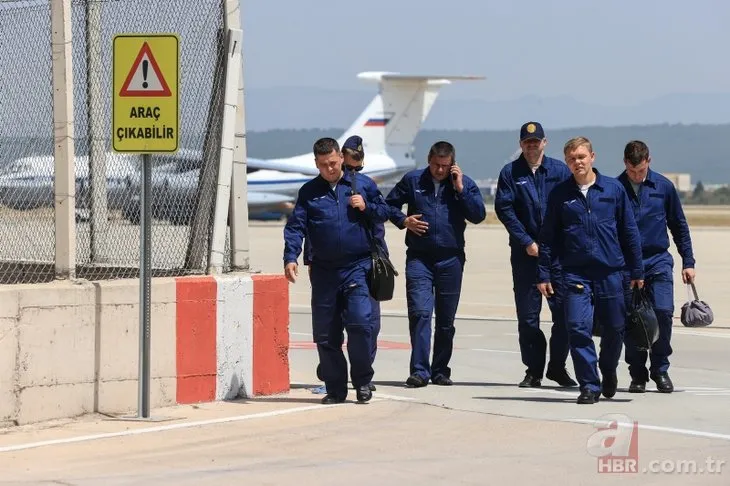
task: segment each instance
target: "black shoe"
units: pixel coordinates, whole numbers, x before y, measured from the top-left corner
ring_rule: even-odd
[[[431,382],[437,385],[445,386],[449,386],[453,385],[453,381],[448,377],[442,374],[437,374],[436,376],[432,377]]]
[[[602,394],[607,398],[612,398],[616,394],[618,382],[617,376],[614,372],[613,374],[604,377],[602,384]]]
[[[664,373],[653,374],[649,377],[656,383],[657,389],[660,393],[672,393],[674,390],[674,386],[667,372],[662,372]]]
[[[426,387],[428,384],[427,380],[424,379],[418,375],[415,374],[408,377],[406,381],[406,386],[409,388],[415,388]]]
[[[338,395],[329,393],[323,397],[321,401],[322,404],[333,404],[344,403],[346,400],[346,396]]]
[[[376,387],[372,382],[367,385],[370,391],[376,391]]]
[[[594,392],[587,390],[582,390],[577,400],[577,404],[593,404],[598,402],[600,397],[600,392]]]
[[[559,370],[553,371],[552,369],[548,368],[545,376],[546,378],[556,382],[562,387],[570,388],[571,387],[576,387],[578,384],[571,378],[569,374],[565,368]]]
[[[632,380],[628,389],[629,394],[630,393],[645,393],[646,383],[646,382],[642,380],[632,379]]]
[[[538,378],[532,375],[528,372],[523,380],[517,386],[525,388],[531,387],[535,388],[537,387],[541,387],[541,378]]]
[[[372,393],[368,385],[364,385],[356,389],[356,398],[359,403],[364,403],[372,399]]]

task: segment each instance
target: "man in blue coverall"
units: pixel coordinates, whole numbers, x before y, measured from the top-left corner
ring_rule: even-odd
[[[608,399],[615,395],[617,387],[616,371],[624,339],[626,308],[624,297],[623,268],[628,267],[632,286],[643,287],[643,270],[640,235],[626,191],[618,180],[604,176],[592,167],[595,157],[590,139],[577,137],[568,141],[564,147],[565,160],[574,177],[556,186],[549,196],[545,220],[539,235],[538,289],[547,298],[555,293],[551,280],[552,257],[556,256],[562,268],[565,314],[569,337],[571,354],[581,391],[576,403],[589,404],[598,402],[601,391]],[[599,356],[597,357],[592,335],[594,311],[603,326]],[[598,367],[603,378],[602,383],[599,377]]]
[[[537,240],[545,214],[547,197],[556,185],[571,177],[571,173],[565,162],[545,156],[544,152],[547,142],[543,128],[539,122],[526,122],[520,129],[520,145],[522,152],[518,159],[505,165],[500,172],[494,206],[496,214],[509,233],[514,296],[518,321],[519,342],[523,364],[527,367],[524,379],[519,383],[519,387],[540,387],[545,368],[547,342],[544,334],[540,327],[540,314],[542,306],[542,296],[536,287],[537,263],[539,251]],[[556,283],[554,295],[547,300],[552,316],[553,323],[550,340],[550,357],[545,376],[564,387],[573,387],[578,384],[570,377],[565,367],[569,351],[567,329],[565,324],[560,285],[559,266],[555,261],[555,273],[551,280]]]
[[[641,236],[645,281],[659,324],[659,338],[652,346],[650,356],[650,373],[646,368],[648,353],[637,349],[630,339],[626,339],[625,359],[628,364],[631,377],[629,393],[643,393],[650,377],[655,383],[659,392],[670,393],[675,389],[668,373],[669,357],[672,353],[671,343],[672,319],[674,308],[673,283],[673,257],[668,251],[669,245],[668,228],[671,233],[679,254],[682,259],[682,279],[685,284],[694,282],[695,276],[695,263],[689,229],[677,191],[671,181],[650,169],[651,159],[647,145],[643,141],[634,140],[625,145],[624,156],[625,170],[618,177],[628,194]],[[627,303],[631,294],[627,291]]]
[[[408,387],[426,387],[429,380],[438,385],[453,385],[449,363],[453,352],[454,322],[460,296],[465,256],[465,243],[464,234],[467,220],[476,225],[485,219],[486,211],[481,193],[474,180],[464,175],[455,161],[455,150],[452,144],[442,141],[434,144],[428,153],[428,168],[412,170],[403,176],[386,198],[386,202],[395,209],[390,216],[391,222],[401,229],[406,228],[406,285],[411,346],[410,375],[405,382]],[[435,309],[435,320],[433,361],[430,365],[431,317]],[[408,204],[408,216],[401,212],[403,204]]]
[[[344,170],[350,172],[354,171],[359,172],[364,168],[364,151],[362,138],[354,134],[344,142],[342,148],[343,156]],[[371,297],[373,328],[370,356],[372,365],[374,363],[377,351],[377,341],[381,326],[381,314],[380,303]],[[388,248],[385,241],[385,229],[383,223],[377,223],[373,225],[373,235],[381,251],[387,256],[389,256]],[[304,245],[303,265],[311,265],[311,247],[309,243],[310,239],[306,237]],[[375,391],[376,387],[373,383],[369,383],[369,387],[371,391]],[[321,367],[318,367],[318,378],[321,374]],[[311,282],[311,266],[309,266],[310,280]]]
[[[373,376],[370,355],[372,328],[372,309],[367,277],[372,262],[367,227],[369,223],[383,222],[388,219],[388,208],[374,182],[358,173],[343,172],[343,157],[337,141],[331,138],[323,138],[314,143],[313,150],[316,164],[320,175],[304,184],[299,191],[297,201],[284,229],[284,258],[285,274],[290,282],[295,282],[298,274],[298,259],[305,236],[311,240],[311,271],[313,339],[317,345],[320,361],[320,372],[327,391],[321,403],[328,404],[345,402],[347,395],[347,364],[342,348],[344,337],[343,328],[347,330],[348,340],[347,349],[350,362],[350,376],[359,403],[371,400],[372,393],[368,386]],[[358,194],[353,194],[353,185],[357,186]]]

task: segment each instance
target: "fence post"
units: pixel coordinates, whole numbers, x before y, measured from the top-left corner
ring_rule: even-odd
[[[210,254],[208,272],[218,274],[222,273],[224,261],[225,243],[231,188],[237,101],[241,61],[241,30],[228,28],[226,38],[226,61],[224,91],[224,104],[222,120],[220,153],[212,236],[209,250]]]
[[[88,138],[88,155],[90,190],[88,196],[88,201],[82,201],[89,204],[90,214],[90,263],[100,263],[103,244],[108,225],[106,166],[106,159],[104,143],[105,131],[101,109],[103,105],[102,78],[103,72],[101,30],[102,21],[101,13],[102,3],[97,1],[88,1],[86,9],[87,96]]]
[[[233,159],[233,167],[231,185],[230,212],[230,236],[231,270],[246,270],[250,269],[249,252],[249,230],[248,223],[249,219],[247,185],[247,161],[244,92],[244,83],[243,68],[245,61],[243,54],[243,39],[241,35],[241,71],[239,75]],[[241,19],[242,12],[240,0],[227,0],[225,20],[226,28],[242,30]]]
[[[74,123],[73,112],[72,30],[71,0],[53,0],[51,4],[53,97],[54,141],[54,198],[55,220],[55,273],[57,278],[74,278],[76,262],[75,193]]]

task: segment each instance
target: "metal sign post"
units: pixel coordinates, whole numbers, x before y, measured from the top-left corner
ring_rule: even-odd
[[[141,170],[140,213],[140,266],[139,270],[140,286],[139,351],[138,402],[138,418],[150,418],[150,380],[151,376],[150,363],[150,341],[151,327],[150,323],[151,291],[151,170],[150,154],[144,154]]]
[[[150,416],[151,348],[151,229],[152,172],[151,153],[174,153],[178,151],[179,133],[179,42],[177,34],[117,34],[113,42],[113,62],[112,147],[115,152],[142,154],[140,173],[140,254],[139,277],[140,283],[139,330],[138,412],[136,417],[122,417],[123,420],[167,420]]]

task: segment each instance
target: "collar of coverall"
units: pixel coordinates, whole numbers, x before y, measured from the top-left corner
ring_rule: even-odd
[[[656,184],[655,178],[653,174],[653,171],[649,168],[646,176],[643,182],[641,182],[645,184],[655,188]],[[619,177],[622,182],[630,183],[631,182],[625,169]]]
[[[525,170],[531,170],[531,167],[529,163],[522,153],[521,153],[518,159],[524,166]],[[546,166],[545,165],[547,158],[547,157],[544,153],[540,164],[538,165],[537,170],[543,170],[547,171],[548,170]]]
[[[596,178],[593,184],[593,187],[602,191],[604,190],[604,185],[603,181],[606,176],[604,176],[594,167],[593,166],[592,171],[596,174]],[[576,188],[578,188],[578,186],[577,182],[573,176],[571,179]]]

